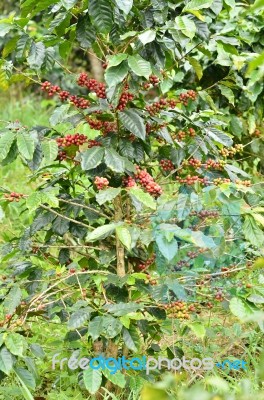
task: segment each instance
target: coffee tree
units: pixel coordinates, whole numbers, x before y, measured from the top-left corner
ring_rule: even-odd
[[[3,57],[1,63],[1,85],[3,89],[19,81],[32,82],[36,92],[56,106],[51,111],[50,126],[27,127],[18,121],[7,122],[0,131],[0,161],[7,166],[18,158],[27,167],[35,189],[33,194],[17,193],[15,187],[1,186],[2,196],[1,205],[7,213],[11,203],[32,218],[23,233],[3,245],[1,251],[3,269],[1,289],[2,305],[0,364],[3,380],[15,375],[25,398],[32,399],[32,393],[41,382],[34,358],[45,357],[42,345],[31,340],[37,326],[53,324],[61,329],[61,352],[73,349],[93,357],[101,353],[106,357],[135,356],[165,354],[172,358],[178,353],[174,345],[161,343],[163,336],[181,332],[193,332],[200,339],[207,334],[201,316],[225,308],[241,319],[256,320],[263,298],[263,277],[257,273],[263,261],[253,261],[263,254],[263,198],[261,194],[261,153],[263,149],[263,104],[261,100],[263,71],[260,38],[263,27],[259,2],[252,6],[236,5],[231,1],[198,1],[183,2],[110,0],[70,1],[26,1],[21,2],[21,15],[0,21],[0,31],[3,38]],[[126,391],[140,387],[145,380],[155,379],[155,375],[147,377],[144,371],[120,371],[113,375],[107,370],[89,370],[79,374],[79,386],[100,398],[109,391],[127,396]],[[75,45],[86,54],[93,50],[104,68],[104,81],[98,81],[86,71],[72,73],[64,63]],[[55,64],[61,68],[54,82],[52,72]],[[247,157],[248,151],[254,152],[254,159]]]

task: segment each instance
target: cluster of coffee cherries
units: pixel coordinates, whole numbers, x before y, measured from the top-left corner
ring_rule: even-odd
[[[153,286],[157,285],[157,283],[158,283],[156,279],[151,277],[151,275],[147,273],[146,275],[145,284],[149,284]]]
[[[190,174],[186,176],[188,177],[182,178],[178,176],[176,178],[177,181],[182,184],[193,185],[197,183],[198,182],[201,184],[206,186],[209,185],[209,179],[208,177],[204,177],[202,178],[196,175],[191,176]]]
[[[187,253],[187,257],[188,255],[189,259],[194,259],[200,255],[201,254],[207,251],[207,249],[205,248],[200,248],[199,250],[195,251],[188,251]]]
[[[67,100],[74,104],[77,108],[84,109],[89,108],[90,106],[90,102],[86,99],[73,95],[69,95],[71,94],[67,91],[63,90],[62,91],[60,87],[56,85],[52,85],[49,81],[45,81],[42,85],[41,88],[42,90],[47,92],[49,97],[52,97],[57,94],[61,100],[62,101],[67,101]]]
[[[81,73],[77,81],[78,85],[82,87],[86,87],[89,91],[94,92],[97,96],[98,98],[105,99],[107,98],[106,93],[106,85],[103,83],[99,82],[95,79],[89,78],[87,73],[83,72],[84,73]]]
[[[238,153],[244,152],[243,151],[243,145],[241,144],[235,144],[235,146],[233,147],[228,148],[224,148],[220,150],[220,154],[224,156],[225,157],[229,157],[231,158]]]
[[[148,260],[143,263],[143,262],[138,265],[138,269],[142,271],[143,271],[148,268],[152,263],[153,265],[153,263],[155,259],[155,254],[153,254],[153,256],[148,259]]]
[[[165,304],[162,308],[166,310],[169,318],[176,318],[180,320],[189,319],[190,319],[190,311],[194,310],[192,309],[188,309],[188,304],[187,306],[186,302],[178,300],[169,304]]]
[[[175,167],[171,160],[167,159],[162,159],[160,162],[160,164],[161,168],[165,171],[171,171],[175,169]]]
[[[68,156],[67,155],[66,151],[62,150],[61,149],[58,153],[57,160],[62,161],[66,160]]]
[[[174,270],[176,271],[180,271],[183,267],[188,267],[190,266],[189,261],[190,260],[181,260],[174,266]]]
[[[107,188],[109,185],[109,183],[108,179],[103,177],[99,177],[97,176],[94,181],[94,183],[99,191],[100,190]]]
[[[134,187],[136,184],[135,178],[134,180],[131,176],[127,176],[129,177],[124,177],[123,180],[123,184],[124,186],[129,188],[130,187]]]
[[[153,74],[149,76],[149,80],[146,82],[142,84],[143,88],[146,90],[147,90],[152,86],[158,86],[160,82],[160,79],[155,75]]]
[[[217,291],[214,298],[215,298],[216,301],[221,302],[224,300],[223,293],[221,289],[217,289]]]
[[[159,112],[168,108],[174,109],[179,101],[178,101],[174,99],[167,99],[161,98],[160,100],[151,104],[146,106],[146,110],[148,111],[151,116],[153,116],[159,113]]]
[[[214,179],[213,180],[213,184],[217,186],[218,186],[224,183],[231,183],[231,180],[228,178],[216,178]]]
[[[187,131],[180,130],[176,133],[172,134],[172,138],[175,140],[183,141],[184,140],[187,138],[192,138],[196,136],[196,132],[194,128],[190,127]]]
[[[147,123],[146,126],[146,131],[147,135],[148,135],[153,132],[156,132],[167,126],[167,124],[165,123],[160,124],[156,123],[151,124]]]
[[[122,93],[118,103],[117,110],[121,111],[125,109],[128,103],[134,99],[134,95],[128,91],[127,90]]]
[[[51,82],[47,81],[46,81],[42,83],[41,88],[42,90],[47,92],[49,97],[51,97],[55,95],[55,94],[59,94],[61,92],[61,88],[57,85],[52,85]]]
[[[225,165],[227,163],[223,160],[219,160],[219,161],[211,159],[208,159],[205,164],[205,168],[208,169],[212,169],[221,171]]]
[[[194,158],[189,159],[191,160],[183,160],[182,165],[185,166],[189,165],[190,166],[194,168],[200,168],[202,166],[202,162],[198,159]]]
[[[86,117],[86,120],[91,128],[97,130],[101,130],[104,136],[111,132],[116,132],[117,130],[117,123],[113,121],[103,121],[96,119],[94,119],[90,117]]]
[[[199,256],[201,254],[207,251],[207,248],[201,248],[196,251],[190,251],[186,254],[189,259],[187,260],[180,260],[174,268],[175,271],[179,271],[180,270],[184,267],[189,267],[190,265],[190,260],[192,260]]]
[[[179,97],[180,102],[185,106],[189,105],[188,104],[188,101],[191,100],[191,101],[195,101],[197,97],[197,93],[193,90],[189,90],[185,93],[181,93]]]
[[[80,146],[87,142],[88,139],[86,135],[75,133],[77,134],[70,135],[72,134],[67,135],[64,137],[60,137],[56,139],[58,146],[61,147],[79,146]]]
[[[22,198],[26,197],[24,195],[19,193],[13,192],[9,193],[11,194],[4,194],[4,198],[10,202],[19,202]]]
[[[151,194],[155,197],[157,197],[161,195],[162,194],[162,190],[160,186],[156,183],[150,174],[145,170],[141,170],[139,166],[136,166],[137,172],[135,175],[135,179],[145,188],[147,192]]]
[[[243,180],[245,181],[237,179],[236,181],[235,179],[235,183],[239,185],[244,185],[242,186],[250,187],[252,184],[253,183],[249,180]]]
[[[94,140],[90,139],[88,141],[88,148],[97,147],[103,146],[102,145],[102,143],[97,141],[98,140]]]
[[[211,210],[202,210],[198,212],[196,211],[192,211],[190,214],[190,216],[196,216],[203,219],[208,218],[215,218],[219,217],[219,212],[217,211]]]

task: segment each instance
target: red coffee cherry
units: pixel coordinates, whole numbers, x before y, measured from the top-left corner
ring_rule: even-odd
[[[161,168],[165,171],[171,171],[175,169],[175,167],[171,160],[166,159],[162,159],[160,162],[160,164]]]
[[[132,187],[136,185],[136,183],[134,179],[133,178],[129,176],[130,177],[124,177],[123,180],[123,184],[124,186],[130,188],[128,187]]]
[[[135,175],[135,179],[151,194],[155,197],[157,197],[162,194],[162,190],[160,186],[156,183],[155,182],[151,175],[145,170],[140,170],[140,166],[136,166],[137,172]]]
[[[107,178],[99,177],[98,176],[96,177],[94,182],[98,190],[101,190],[109,186],[109,182]]]

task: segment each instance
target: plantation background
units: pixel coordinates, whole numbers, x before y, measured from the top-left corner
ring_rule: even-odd
[[[263,124],[264,30],[264,4],[262,0],[248,2],[222,1],[104,0],[76,1],[27,0],[18,2],[7,1],[0,6],[0,161],[0,221],[0,286],[0,399],[61,399],[224,400],[263,399],[264,265],[264,128]],[[81,355],[129,356],[212,357],[215,361],[243,359],[248,363],[248,369],[235,371],[215,369],[211,372],[188,372],[169,374],[165,370],[149,375],[123,371],[113,376],[106,372],[51,370],[51,358],[56,352],[67,358],[74,350]],[[61,101],[59,96],[48,96],[51,85],[57,86],[90,103],[82,108],[76,99]],[[77,133],[85,134],[85,146],[59,145],[58,139]],[[20,202],[12,201],[12,192],[24,194]],[[41,84],[51,81],[46,90]],[[99,90],[98,82],[107,84]],[[40,218],[50,220],[45,226]],[[59,151],[66,152],[61,159]],[[80,79],[82,72],[89,74]]]

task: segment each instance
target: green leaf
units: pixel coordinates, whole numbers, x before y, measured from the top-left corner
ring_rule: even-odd
[[[260,295],[256,294],[254,294],[250,295],[247,299],[249,301],[256,304],[263,304],[264,302],[264,297]]]
[[[24,368],[19,367],[15,367],[17,368],[14,368],[14,371],[24,384],[29,388],[33,390],[35,390],[36,386],[36,383],[34,377],[31,372]]]
[[[262,247],[264,243],[264,236],[263,232],[258,226],[256,222],[253,217],[254,216],[247,215],[246,214],[245,219],[243,226],[243,230],[246,240],[247,240],[254,246]]]
[[[187,3],[183,10],[184,11],[188,11],[199,10],[204,8],[208,8],[212,5],[213,1],[214,0],[191,0],[191,1]]]
[[[101,205],[108,201],[111,201],[121,192],[121,188],[109,188],[104,190],[98,191],[100,192],[96,194],[96,201]]]
[[[129,251],[131,250],[132,238],[130,233],[127,227],[125,226],[119,226],[116,228],[116,232],[118,237],[121,242]]]
[[[237,317],[242,320],[250,314],[250,313],[242,299],[237,297],[235,297],[230,300],[229,307],[232,313],[233,314]]]
[[[202,78],[203,74],[203,69],[201,65],[198,60],[192,57],[187,57],[188,60],[191,65],[194,69],[197,76],[199,80]]]
[[[127,59],[128,55],[123,53],[119,53],[121,54],[112,55],[114,56],[109,56],[107,57],[108,65],[109,68],[112,67],[116,66],[120,64],[125,60]]]
[[[92,25],[90,19],[88,15],[85,15],[80,17],[79,16],[76,28],[76,37],[81,46],[85,48],[91,48],[96,39],[96,37],[93,26]]]
[[[102,34],[106,34],[110,32],[113,24],[112,3],[108,0],[89,0],[89,14],[96,29],[96,30]]]
[[[30,211],[32,211],[38,208],[41,203],[42,205],[42,193],[40,192],[32,192],[34,193],[30,194],[26,201],[27,206]]]
[[[144,192],[142,189],[138,188],[133,188],[132,186],[132,188],[128,190],[129,194],[133,196],[140,202],[145,205],[145,206],[154,210],[156,210],[156,203],[152,196],[148,193]]]
[[[47,140],[49,141],[42,142],[41,145],[44,157],[44,160],[46,164],[48,164],[55,160],[56,160],[58,153],[58,146],[56,141],[54,140]]]
[[[249,10],[249,14],[252,10],[253,11],[263,10],[264,6],[264,0],[256,0],[253,5],[252,4]]]
[[[137,54],[138,55],[130,56],[128,58],[128,64],[130,68],[136,75],[146,77],[144,78],[148,79],[152,71],[151,72],[151,67],[150,63]]]
[[[83,153],[82,154],[81,162],[81,166],[83,170],[90,170],[97,167],[102,161],[105,153],[104,149],[100,147],[96,146],[87,150]]]
[[[123,340],[125,344],[126,347],[130,350],[134,352],[137,352],[139,348],[140,344],[140,339],[138,335],[137,330],[133,327],[130,329],[123,328]]]
[[[20,60],[25,59],[27,50],[32,40],[27,34],[23,34],[18,41],[17,44],[15,56],[17,60]]]
[[[20,303],[22,298],[22,293],[20,288],[18,287],[20,286],[13,286],[10,291],[5,298],[3,305],[5,313],[6,314],[13,314],[17,307]]]
[[[264,65],[264,52],[263,52],[260,54],[255,58],[251,61],[249,62],[247,72],[247,77],[250,76],[250,75],[252,72],[253,71],[260,67],[263,67]]]
[[[69,229],[70,223],[71,222],[63,218],[58,216],[54,221],[52,225],[52,229],[54,233],[56,233],[61,236],[63,236]]]
[[[112,223],[107,225],[101,226],[97,228],[92,232],[88,234],[86,239],[88,243],[89,242],[92,242],[98,240],[103,239],[107,237],[113,233],[116,227],[116,223]]]
[[[40,1],[32,0],[26,0],[21,4],[21,8],[22,10],[21,15],[22,17],[26,17],[30,12],[31,16],[31,17],[41,11],[46,9],[51,5],[53,5],[59,2],[59,0],[38,0]]]
[[[16,136],[15,133],[11,132],[9,132],[2,135],[0,137],[0,162],[2,162],[6,157],[7,156],[14,141]]]
[[[13,360],[12,355],[4,345],[0,350],[0,371],[1,371],[8,375],[12,369],[13,365]]]
[[[65,10],[69,10],[75,6],[75,4],[79,1],[77,0],[61,0],[62,5],[67,9]]]
[[[15,369],[14,370],[14,371],[17,377],[18,382],[23,386],[20,388],[25,400],[34,400],[34,399],[29,390],[24,382],[17,373]]]
[[[10,23],[1,22],[0,20],[0,37],[5,37],[14,26]]]
[[[232,103],[230,104],[234,105],[234,94],[233,92],[229,87],[222,85],[219,84],[218,86],[220,90],[222,95],[228,99],[229,103]]]
[[[175,18],[176,23],[178,27],[184,35],[191,39],[195,36],[196,30],[196,26],[192,20],[185,16],[179,16]]]
[[[150,43],[154,41],[156,37],[156,31],[152,30],[148,30],[140,34],[139,35],[138,37],[139,39],[142,43],[144,45],[148,43]]]
[[[104,161],[105,163],[112,171],[120,173],[124,172],[125,168],[125,162],[124,158],[117,153],[113,148],[106,148],[105,151],[105,156]]]
[[[256,213],[254,213],[252,214],[255,220],[264,227],[264,216],[261,216],[263,215]]]
[[[27,348],[27,342],[25,338],[21,335],[17,333],[9,333],[5,340],[5,344],[8,350],[13,354],[22,357],[24,352]]]
[[[133,0],[115,0],[116,3],[118,8],[126,14],[126,15],[129,14],[130,11],[133,5]]]
[[[121,303],[113,304],[108,304],[103,307],[105,309],[110,313],[114,314],[116,316],[123,316],[133,312],[139,311],[138,310],[143,308],[143,306],[142,304],[130,302],[131,303],[125,303],[119,302]]]
[[[107,317],[103,317],[103,327],[102,334],[107,338],[113,338],[120,334],[121,331],[123,327],[122,323],[117,319],[111,316],[105,316]]]
[[[115,385],[119,386],[121,388],[125,388],[126,384],[126,379],[124,375],[124,374],[121,373],[121,371],[117,371],[113,374],[106,368],[102,371],[104,376],[111,382]]]
[[[92,321],[89,322],[88,328],[88,332],[91,337],[92,337],[93,341],[97,340],[98,338],[101,334],[103,327],[103,317],[97,316],[99,317],[95,317]]]
[[[122,82],[127,75],[128,73],[128,66],[126,61],[125,61],[120,64],[119,65],[108,68],[107,69],[105,73],[105,79],[108,86],[110,88],[117,85],[118,83]]]
[[[176,225],[163,223],[158,226],[158,229],[166,231],[173,233],[176,237],[182,240],[190,243],[194,243],[194,239],[192,236],[192,231],[189,229],[183,229]]]
[[[30,349],[34,355],[35,357],[40,358],[42,359],[46,357],[45,353],[43,349],[39,344],[33,343],[31,344],[30,345]]]
[[[136,110],[127,110],[123,112],[120,112],[119,115],[120,120],[126,129],[133,134],[139,138],[143,140],[145,139],[146,135],[146,128],[144,122],[144,121],[139,115]]]
[[[211,237],[205,235],[203,232],[199,231],[195,232],[196,231],[192,231],[191,234],[192,237],[195,245],[202,248],[212,248],[216,247],[216,245]]]
[[[31,45],[28,58],[27,58],[30,68],[38,70],[40,70],[44,62],[46,52],[45,47],[45,45],[41,42],[37,42],[39,43],[32,42]]]
[[[183,286],[179,283],[177,279],[175,279],[168,278],[165,282],[168,288],[176,295],[178,299],[182,300],[186,300],[187,296],[187,294]]]
[[[87,309],[82,309],[78,310],[72,314],[71,315],[68,322],[68,328],[71,329],[76,329],[82,326],[83,326],[84,322],[86,322],[90,317],[90,310],[92,309],[88,309],[86,308]]]
[[[63,121],[67,115],[70,107],[70,104],[64,104],[56,108],[49,120],[51,125],[51,126],[55,126]]]
[[[18,149],[21,155],[28,160],[32,160],[35,148],[35,141],[28,133],[22,132],[18,134],[17,139],[17,143]]]
[[[167,239],[165,234],[163,233],[165,232],[156,231],[155,234],[155,240],[160,251],[163,256],[169,261],[170,261],[174,258],[178,251],[178,246],[177,241],[176,239],[172,237],[171,241]]]
[[[206,333],[206,331],[205,326],[198,322],[194,322],[189,324],[188,325],[188,326],[194,333],[197,337],[203,339]]]
[[[232,138],[227,135],[227,134],[220,130],[212,127],[208,128],[205,128],[206,133],[214,140],[228,147],[231,146],[232,146],[233,142]]]
[[[87,368],[89,369],[84,370],[83,374],[83,378],[85,386],[89,393],[93,395],[94,394],[100,389],[102,381],[102,374],[101,370],[96,370],[91,368]]]

